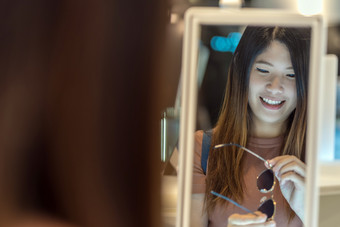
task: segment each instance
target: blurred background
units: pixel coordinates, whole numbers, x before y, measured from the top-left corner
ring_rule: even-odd
[[[179,117],[180,79],[184,12],[191,6],[218,7],[218,0],[153,0],[143,1],[75,0],[2,0],[0,4],[0,178],[0,226],[11,227],[32,226],[89,226],[93,227],[120,226],[165,226],[161,213],[162,202],[161,194],[166,189],[177,190],[161,183],[160,173],[176,174],[174,169],[166,169],[166,164],[178,141]],[[327,53],[340,55],[340,2],[336,0],[324,0],[322,11],[327,19]],[[200,103],[208,103],[209,109],[201,109],[205,120],[200,123],[202,127],[209,128],[216,119],[224,86],[215,89],[217,93],[206,93],[213,79],[202,76],[200,96]],[[297,9],[296,0],[245,0],[242,7]],[[340,193],[335,192],[321,201],[321,206],[327,206],[319,216],[328,221],[333,219]],[[334,160],[340,159],[340,98],[337,102],[337,129]],[[229,57],[209,49],[214,57],[205,61],[223,61]],[[209,38],[210,30],[204,30],[204,37]],[[170,199],[171,208],[176,207],[176,202]],[[340,83],[338,82],[338,95],[340,95]],[[215,69],[223,72],[225,68]]]

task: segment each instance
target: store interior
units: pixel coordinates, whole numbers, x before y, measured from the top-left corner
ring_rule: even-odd
[[[170,13],[170,22],[167,27],[167,33],[165,47],[169,56],[174,60],[163,66],[168,69],[165,76],[174,89],[167,91],[170,95],[165,106],[161,121],[161,132],[162,138],[161,142],[162,182],[162,216],[165,226],[175,226],[178,207],[178,201],[176,201],[178,194],[178,180],[176,164],[178,168],[178,153],[173,154],[174,150],[178,149],[178,141],[180,130],[180,103],[181,87],[176,85],[180,85],[183,48],[184,14],[189,7],[220,7],[220,1],[205,0],[196,0],[181,1],[172,1]],[[329,84],[329,92],[325,110],[331,105],[326,118],[331,118],[330,122],[325,121],[322,123],[330,133],[323,134],[324,149],[318,153],[318,189],[319,195],[318,226],[336,226],[340,219],[336,212],[340,199],[340,178],[336,175],[340,170],[340,72],[338,67],[340,52],[340,17],[337,12],[340,8],[340,3],[334,0],[319,1],[323,9],[318,8],[325,20],[326,42],[326,54],[333,56],[333,70],[332,74],[336,74]],[[209,130],[215,125],[219,112],[226,81],[225,73],[228,68],[228,63],[233,51],[218,50],[211,41],[214,36],[222,36],[227,37],[234,28],[218,26],[213,27],[203,26],[201,32],[200,55],[198,59],[198,83],[196,129]],[[298,11],[297,1],[275,1],[247,0],[242,2],[242,7],[253,8],[257,9],[262,8],[275,10],[280,9]]]

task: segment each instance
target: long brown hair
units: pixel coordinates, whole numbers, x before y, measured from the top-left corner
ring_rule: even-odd
[[[270,27],[247,27],[233,56],[229,70],[224,101],[216,127],[214,128],[211,146],[222,143],[237,143],[246,147],[251,125],[251,111],[248,104],[248,93],[250,69],[255,58],[264,50],[268,47],[274,39],[286,45],[289,50],[296,78],[297,98],[297,107],[291,114],[287,120],[287,127],[284,136],[281,155],[294,155],[304,161],[306,128],[307,94],[309,59],[310,29],[306,28]],[[206,195],[205,200],[206,208],[208,213],[212,212],[217,203],[225,203],[222,199],[214,197],[210,193],[211,190],[217,191],[224,195],[232,198],[239,202],[243,200],[243,162],[243,151],[235,147],[226,147],[220,152],[210,152],[208,162],[209,169],[206,180]],[[291,219],[295,214],[291,210]]]

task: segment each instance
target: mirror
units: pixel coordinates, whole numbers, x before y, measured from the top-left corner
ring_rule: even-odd
[[[193,175],[194,161],[197,157],[197,135],[196,130],[208,130],[214,128],[221,108],[228,76],[228,69],[236,47],[247,26],[284,27],[294,28],[296,31],[309,30],[310,46],[308,50],[309,69],[307,85],[308,89],[307,121],[308,129],[306,134],[305,159],[305,188],[304,198],[298,201],[303,204],[304,212],[296,212],[304,221],[305,226],[316,226],[316,220],[318,212],[317,175],[317,156],[320,146],[320,137],[318,129],[322,113],[318,107],[321,101],[318,94],[321,86],[321,58],[324,54],[324,41],[321,16],[307,17],[298,14],[275,10],[242,9],[232,10],[208,7],[210,8],[191,8],[186,13],[183,51],[182,72],[181,82],[182,92],[178,154],[176,226],[188,226],[201,218],[205,186],[205,178],[201,175],[200,179]],[[270,48],[263,48],[250,62],[258,62],[258,67],[253,67],[253,63],[249,67],[250,72],[254,69],[263,74],[267,74],[272,69],[263,67],[263,65],[272,67],[276,62],[268,64],[262,59],[256,58],[265,53],[265,59],[276,61],[269,52]],[[288,60],[280,73],[285,76],[284,80],[290,81],[291,77],[296,77],[290,54],[285,47],[280,45],[276,46],[284,53],[288,53]],[[263,105],[272,106],[272,111],[279,106],[288,104],[290,99],[272,100],[261,96]],[[283,209],[284,200],[278,198],[274,192],[274,198],[278,199],[277,212],[273,220],[277,217],[280,223],[285,216],[280,213]],[[251,211],[255,211],[258,204],[250,207],[248,203],[242,203]],[[294,110],[290,110],[284,122],[287,122]],[[245,160],[248,153],[243,151],[243,157],[239,160]],[[280,136],[282,145],[288,138]],[[231,149],[230,152],[241,152],[236,149]],[[192,212],[196,209],[200,210],[196,214]],[[256,177],[259,173],[249,174]],[[248,195],[254,191],[245,191]],[[259,204],[262,198],[256,198]],[[281,187],[276,183],[276,190]],[[267,199],[273,194],[266,194]],[[242,156],[234,155],[235,159]],[[255,114],[254,107],[250,107]],[[213,215],[220,215],[216,211]],[[202,142],[202,136],[198,143]],[[163,189],[169,188],[163,185]],[[281,59],[281,63],[286,61]],[[275,157],[265,157],[270,159]]]

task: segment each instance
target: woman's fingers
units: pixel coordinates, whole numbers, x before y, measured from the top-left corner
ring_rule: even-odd
[[[267,161],[274,167],[274,168],[279,169],[283,166],[290,162],[294,162],[298,165],[302,167],[305,166],[305,163],[304,163],[299,159],[295,156],[291,155],[285,155],[283,156],[279,156]]]
[[[275,221],[268,221],[268,222],[257,224],[241,225],[228,224],[228,227],[237,227],[242,226],[257,227],[276,227],[276,225]]]
[[[268,161],[268,163],[272,165],[274,167],[272,168],[278,178],[279,178],[284,174],[288,172],[294,172],[302,177],[305,177],[305,163],[304,163],[296,157],[294,156],[287,155],[283,156],[280,156]]]
[[[229,217],[228,222],[228,227],[245,226],[259,227],[272,226],[276,226],[275,222],[273,221],[265,221],[267,220],[267,216],[264,214],[258,211],[256,211],[257,216],[253,214],[249,213],[250,214],[234,214]]]
[[[303,220],[304,214],[304,202],[305,184],[306,168],[306,164],[301,161],[297,157],[289,155],[285,155],[283,156],[279,156],[268,161],[267,167],[271,165],[274,172],[279,181],[282,194],[296,214]]]
[[[255,223],[263,223],[266,221],[267,217],[265,214],[257,212],[257,214],[258,216],[255,215],[250,213],[246,214],[237,214],[237,213],[230,216],[228,222],[237,225],[247,225]]]
[[[289,181],[293,183],[297,190],[303,190],[305,187],[305,182],[304,177],[302,177],[299,175],[293,172],[289,172],[282,174],[280,178],[280,183],[282,186],[286,184],[286,182],[290,182]]]
[[[283,175],[290,172],[290,173],[294,173],[301,176],[301,177],[305,177],[305,167],[303,166],[298,165],[294,162],[290,162],[288,163],[280,168],[280,169],[273,170],[276,174],[279,179],[283,177],[281,176]]]

